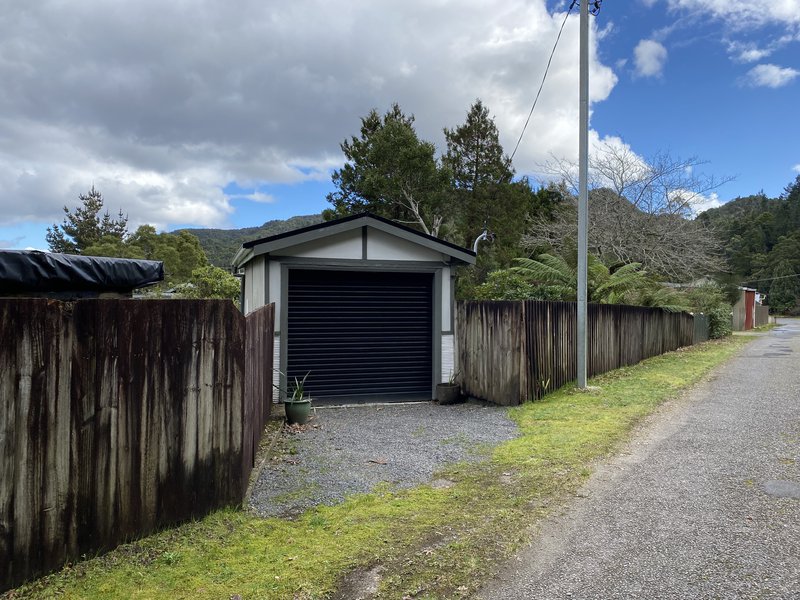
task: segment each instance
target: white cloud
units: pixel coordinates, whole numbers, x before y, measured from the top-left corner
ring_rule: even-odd
[[[722,41],[727,44],[729,53],[732,59],[738,62],[751,63],[763,60],[787,45],[800,41],[800,0],[752,0],[742,1],[720,0],[666,0],[670,10],[680,16],[674,26],[704,23],[714,20],[723,24]]]
[[[743,62],[756,62],[770,55],[772,51],[766,49],[751,48],[742,51],[739,55],[739,59]]]
[[[800,163],[799,163],[793,166],[792,170],[798,173],[800,173]]]
[[[652,77],[661,75],[668,56],[666,48],[658,42],[653,40],[641,40],[634,49],[634,58],[637,75],[644,77]]]
[[[263,193],[264,192],[255,191],[255,192],[237,197],[259,203],[274,203],[275,199],[272,195]]]
[[[242,0],[234,11],[222,0],[168,3],[146,0],[125,4],[73,0],[52,5],[11,0],[0,21],[0,220],[0,226],[30,221],[60,222],[63,204],[70,205],[93,184],[103,192],[108,209],[124,208],[133,223],[227,226],[233,208],[222,189],[232,181],[251,190],[263,184],[328,179],[328,170],[341,164],[340,142],[358,131],[360,117],[372,109],[385,110],[396,100],[407,113],[415,113],[418,134],[443,147],[442,127],[459,126],[474,99],[480,96],[495,117],[505,149],[510,152],[523,125],[565,12],[549,14],[546,0],[510,0],[501,6],[479,0],[455,0],[336,4],[315,0],[276,3]],[[574,14],[568,21],[534,115],[514,162],[519,173],[529,173],[551,154],[572,158],[577,155],[578,17]],[[597,57],[597,21],[592,19],[591,102],[604,101],[618,79]]]
[[[745,82],[749,85],[755,87],[763,87],[778,88],[788,84],[800,74],[800,71],[786,67],[782,67],[772,64],[760,64],[750,70],[745,77]]]
[[[708,195],[704,195],[690,192],[688,197],[692,197],[692,207],[695,216],[707,210],[721,206],[723,203],[716,192],[712,192]]]
[[[736,61],[747,63],[756,62],[771,55],[775,51],[775,47],[763,48],[758,46],[754,43],[746,43],[735,41],[728,42],[728,52]]]
[[[669,7],[675,10],[688,10],[701,16],[717,18],[726,22],[734,29],[746,29],[771,24],[777,24],[800,25],[800,0],[754,0],[742,1],[720,0],[668,0]]]

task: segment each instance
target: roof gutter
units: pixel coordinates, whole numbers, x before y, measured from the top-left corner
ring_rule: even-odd
[[[252,258],[253,254],[253,250],[250,248],[245,248],[241,246],[235,255],[231,263],[233,268],[234,272],[241,267]]]

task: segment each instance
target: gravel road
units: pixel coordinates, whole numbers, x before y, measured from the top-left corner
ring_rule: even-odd
[[[450,463],[480,459],[492,446],[517,436],[517,426],[506,415],[506,409],[474,403],[446,406],[429,403],[393,404],[318,409],[307,427],[295,433],[284,433],[275,459],[269,461],[254,486],[249,506],[261,516],[291,516],[318,504],[336,504],[350,494],[371,492],[378,483],[404,488],[432,481],[435,472]],[[434,485],[447,485],[447,481],[435,481]]]
[[[738,357],[682,398],[666,405],[648,421],[623,454],[599,469],[564,512],[544,522],[529,546],[478,597],[488,599],[583,599],[650,598],[679,599],[800,598],[800,321],[784,320],[780,327],[751,342]]]

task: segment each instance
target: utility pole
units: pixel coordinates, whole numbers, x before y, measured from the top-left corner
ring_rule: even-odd
[[[589,0],[581,0],[580,4],[579,99],[579,192],[578,215],[578,240],[577,339],[577,387],[585,390],[587,383],[587,283],[588,239],[588,126],[589,104],[588,50],[589,32]]]

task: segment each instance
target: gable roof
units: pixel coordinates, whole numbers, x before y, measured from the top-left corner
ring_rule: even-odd
[[[369,212],[357,214],[246,242],[242,246],[233,259],[233,266],[239,268],[256,255],[273,252],[292,246],[367,226],[386,232],[411,242],[452,257],[456,260],[468,264],[474,264],[476,254],[470,250]]]

